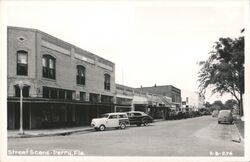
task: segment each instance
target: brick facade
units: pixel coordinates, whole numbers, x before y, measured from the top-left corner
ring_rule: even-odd
[[[63,112],[58,116],[66,123],[68,118],[73,118],[75,121],[76,107],[82,104],[82,110],[78,111],[88,114],[88,118],[99,116],[99,112],[102,112],[101,107],[106,107],[107,111],[112,111],[111,105],[113,104],[115,93],[115,64],[105,59],[66,42],[41,31],[33,29],[14,27],[8,27],[7,42],[8,47],[7,54],[8,63],[7,68],[8,72],[8,87],[7,91],[8,99],[8,125],[9,129],[17,128],[12,120],[19,120],[14,116],[18,116],[19,97],[16,97],[16,90],[15,88],[21,80],[25,85],[29,86],[29,97],[23,99],[27,105],[24,109],[29,114],[29,129],[36,128],[35,120],[31,113],[37,113],[38,109],[42,109],[38,111],[42,113],[47,105],[45,104],[56,100],[51,99],[44,99],[44,87],[48,87],[58,89],[57,96],[59,95],[59,89],[72,92],[72,98],[70,101],[61,103],[57,100],[57,104],[53,103],[49,107],[56,107],[54,111]],[[50,79],[43,76],[43,56],[48,55],[55,59],[55,79]],[[28,56],[28,61],[27,63],[28,69],[27,75],[17,75],[17,51],[26,51]],[[82,65],[85,69],[85,85],[79,85],[76,80],[77,72],[77,65]],[[107,74],[110,76],[110,89],[104,89],[104,75]],[[90,97],[89,99],[90,93],[97,94],[98,102],[96,103],[90,103]],[[85,102],[80,102],[80,92],[84,92],[85,96]],[[68,111],[75,113],[70,116],[64,115]],[[39,102],[39,108],[35,109],[36,105],[33,103]],[[111,103],[101,103],[105,100]],[[52,112],[52,108],[47,111]],[[89,110],[90,106],[94,109]],[[94,110],[97,112],[89,112]],[[85,122],[86,125],[89,122]],[[102,99],[106,97],[107,99]],[[43,118],[48,118],[40,116]]]

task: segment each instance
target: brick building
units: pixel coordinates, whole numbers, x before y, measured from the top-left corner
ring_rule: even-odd
[[[122,112],[131,111],[133,108],[133,104],[134,92],[133,88],[119,84],[116,84],[116,92],[115,96],[116,100],[115,111],[118,112]]]
[[[123,86],[125,85],[116,84],[116,111],[128,111],[133,110],[138,111],[142,111],[150,115],[155,118],[161,118],[166,119],[168,115],[168,113],[172,105],[172,99],[169,97],[164,96],[159,94],[145,93],[140,90],[131,87]]]
[[[136,89],[144,93],[149,93],[156,94],[164,96],[169,97],[172,99],[172,103],[171,108],[175,108],[176,110],[180,110],[181,108],[182,101],[181,100],[181,90],[171,85],[155,86],[157,85],[150,87],[144,87],[138,88]]]
[[[8,129],[18,129],[20,126],[19,122],[20,110],[20,89],[21,81],[24,86],[22,89],[23,95],[23,123],[24,129],[44,128],[66,126],[89,125],[92,118],[97,117],[101,114],[114,111],[115,89],[115,67],[114,63],[57,38],[38,30],[18,27],[8,27],[7,39],[8,75],[7,105],[8,119]]]

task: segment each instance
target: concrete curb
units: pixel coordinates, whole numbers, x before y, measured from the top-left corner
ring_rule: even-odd
[[[244,143],[244,139],[239,130],[237,126],[234,124],[235,128],[236,127],[238,134],[238,135],[240,138],[242,143]]]
[[[27,133],[23,135],[19,135],[17,134],[13,135],[9,135],[8,138],[32,138],[39,137],[54,136],[62,136],[69,135],[74,133],[86,131],[94,129],[92,128],[83,128],[85,129],[75,130],[63,131],[59,132],[49,133],[41,133],[37,134]],[[155,120],[157,121],[153,121],[156,122],[163,122],[167,120]]]
[[[241,135],[236,125],[235,124],[234,122],[232,129],[232,141],[235,142],[240,143],[244,143],[244,139]]]
[[[73,133],[81,132],[91,130],[91,128],[84,128],[86,129],[78,130],[63,131],[61,132],[49,133],[33,134],[28,134],[20,135],[16,134],[18,135],[11,135],[7,137],[9,138],[30,138],[39,137],[54,136],[62,136],[69,135]]]

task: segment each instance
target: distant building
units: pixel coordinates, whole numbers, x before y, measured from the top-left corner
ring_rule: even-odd
[[[172,101],[171,102],[171,108],[173,108],[177,110],[180,110],[181,108],[181,103],[182,105],[181,98],[181,90],[171,85],[167,85],[157,86],[156,85],[151,87],[145,87],[137,88],[136,87],[137,91],[141,91],[143,93],[150,93],[159,95],[167,97],[170,97]]]
[[[20,85],[24,83],[23,92],[23,124],[25,129],[44,128],[66,126],[70,126],[89,125],[91,119],[97,117],[101,114],[114,111],[115,89],[115,64],[107,60],[64,41],[38,30],[25,28],[13,27],[8,27],[7,34],[8,38],[7,43],[8,71],[7,75],[8,81],[7,98],[8,125],[8,129],[18,129],[20,124],[19,120],[20,112]]]
[[[190,91],[182,90],[182,100],[183,98],[182,105],[182,109],[187,111],[191,110],[193,111],[197,111],[202,108],[204,108],[205,101],[205,97],[198,92],[194,92]]]
[[[116,84],[116,102],[115,111],[121,112],[122,111],[142,111],[150,115],[155,118],[161,118],[165,119],[167,115],[168,111],[169,111],[172,105],[172,99],[169,97],[164,96],[159,94],[146,93],[142,93],[142,92],[134,88],[125,86],[124,85]]]
[[[116,103],[115,108],[115,112],[120,112],[131,111],[133,108],[134,89],[133,88],[118,84],[116,84],[116,90],[115,97]]]

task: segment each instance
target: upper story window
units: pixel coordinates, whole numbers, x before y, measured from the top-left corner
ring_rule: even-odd
[[[42,59],[43,73],[43,77],[53,79],[55,79],[55,58],[49,55],[44,55]]]
[[[22,51],[17,51],[17,75],[26,75],[27,77],[28,73],[28,53],[26,51],[20,50]]]
[[[78,65],[77,68],[77,74],[76,81],[77,79],[77,84],[84,85],[85,85],[85,67]]]
[[[104,89],[106,90],[110,90],[110,75],[109,74],[105,74],[104,77]]]

